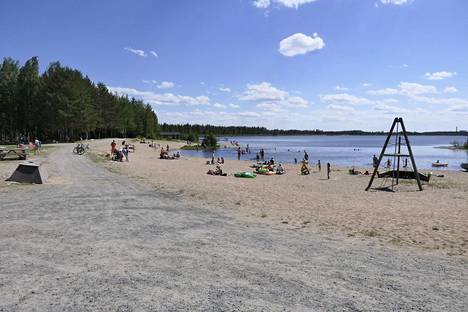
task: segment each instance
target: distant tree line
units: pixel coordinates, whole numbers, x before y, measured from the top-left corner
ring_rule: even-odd
[[[268,129],[264,127],[231,126],[221,126],[194,124],[172,124],[162,123],[160,127],[161,132],[178,132],[183,139],[188,139],[193,142],[200,135],[214,134],[218,136],[232,136],[255,135],[327,135],[385,135],[389,132],[379,131],[371,132],[359,130],[327,131],[318,129],[312,130],[296,130]],[[410,135],[451,135],[468,136],[468,131],[435,131],[431,132],[406,132]]]
[[[84,138],[127,137],[143,136],[149,138],[157,137],[158,131],[158,119],[151,106],[146,104],[142,101],[112,94],[103,83],[95,84],[78,70],[63,66],[58,62],[52,62],[44,73],[39,73],[39,62],[37,57],[33,57],[20,67],[19,62],[10,58],[5,58],[0,65],[0,141],[7,142],[17,142],[22,136],[30,139],[37,137],[45,141],[57,140],[62,142]]]

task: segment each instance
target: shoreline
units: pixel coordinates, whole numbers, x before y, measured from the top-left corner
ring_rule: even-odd
[[[97,156],[96,161],[109,170],[147,184],[157,189],[174,195],[197,206],[216,210],[234,216],[251,219],[272,225],[328,234],[361,239],[370,239],[377,244],[386,244],[415,247],[432,250],[441,250],[450,255],[467,256],[468,233],[465,225],[468,224],[468,212],[465,207],[468,197],[468,174],[453,170],[444,170],[444,178],[434,176],[428,184],[424,184],[424,192],[417,191],[416,183],[401,181],[400,190],[394,193],[375,191],[364,192],[370,176],[362,175],[350,175],[346,167],[332,167],[331,180],[327,180],[323,163],[321,173],[313,165],[310,176],[300,176],[299,171],[300,164],[283,164],[287,173],[281,176],[269,176],[259,175],[254,179],[236,178],[232,176],[236,171],[251,171],[252,161],[240,160],[227,160],[222,167],[224,172],[228,173],[228,177],[210,176],[205,173],[214,166],[205,164],[206,158],[186,157],[182,154],[181,160],[160,160],[159,154],[145,144],[136,144],[136,152],[129,155],[130,161],[121,163],[109,161],[102,157],[108,149],[109,140],[92,141],[91,152]],[[174,151],[183,144],[172,141],[155,141],[155,143],[170,144]],[[373,186],[378,186],[382,179],[377,179]],[[359,170],[369,170],[372,174],[371,168],[355,168]]]

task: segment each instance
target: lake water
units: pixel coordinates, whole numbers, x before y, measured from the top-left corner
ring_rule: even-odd
[[[308,153],[310,162],[314,163],[320,159],[323,165],[329,162],[333,165],[340,166],[372,166],[372,157],[375,153],[378,157],[387,136],[323,136],[254,136],[226,137],[230,141],[237,141],[244,149],[248,143],[252,152],[241,156],[241,160],[255,160],[256,154],[262,147],[265,151],[265,159],[274,158],[276,162],[293,163],[295,157],[299,162],[303,157],[305,149]],[[413,136],[409,138],[418,169],[444,170],[432,168],[431,164],[438,160],[449,164],[448,169],[460,169],[460,163],[468,161],[468,155],[467,151],[443,149],[437,147],[450,145],[451,142],[456,141],[462,143],[468,138],[461,136]],[[226,143],[225,138],[221,137],[219,142],[222,148],[215,152],[215,156],[227,159],[237,159],[237,150],[230,148],[223,148]],[[211,158],[211,152],[194,151],[182,151],[182,155]],[[391,141],[392,145],[387,148],[387,153],[394,153],[395,135]],[[402,153],[406,153],[406,148],[402,147]]]

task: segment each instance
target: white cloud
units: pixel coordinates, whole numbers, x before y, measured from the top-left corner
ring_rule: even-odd
[[[160,57],[159,56],[155,51],[151,50],[150,53],[152,55],[156,58]]]
[[[386,89],[373,90],[369,90],[367,93],[371,95],[392,95],[400,93],[398,89],[390,88],[384,88]]]
[[[343,105],[335,104],[331,104],[327,106],[327,109],[331,110],[335,112],[344,113],[354,113],[356,110],[352,107]]]
[[[284,100],[288,94],[287,92],[273,87],[269,82],[263,82],[259,84],[248,84],[246,90],[240,98],[241,100],[254,101],[267,101]]]
[[[218,108],[225,109],[228,107],[225,105],[220,103],[217,103],[213,104],[213,107]]]
[[[240,108],[240,105],[234,104],[229,104],[229,107],[232,108],[236,109]]]
[[[312,37],[306,35],[302,33],[296,33],[280,41],[280,46],[278,50],[282,55],[290,57],[298,55],[302,55],[310,52],[322,49],[325,45],[323,39],[319,37],[317,33],[314,33]]]
[[[147,55],[145,51],[139,49],[129,48],[131,47],[127,47],[123,49],[127,51],[128,51],[141,57],[146,57]]]
[[[162,81],[161,83],[156,86],[160,89],[169,89],[174,87],[176,85],[172,82],[168,81]]]
[[[441,80],[455,76],[458,73],[454,72],[441,71],[439,72],[429,73],[429,72],[424,75],[424,78],[428,80]]]
[[[371,103],[373,102],[366,98],[360,97],[345,93],[340,93],[342,94],[335,94],[321,95],[320,97],[322,102],[326,104],[343,105],[362,105],[373,104]]]
[[[309,102],[301,97],[297,96],[290,96],[292,97],[288,97],[286,101],[284,103],[285,106],[300,108],[306,108],[309,106]]]
[[[270,0],[254,0],[253,3],[254,6],[258,8],[262,8],[264,9],[269,7],[271,3]]]
[[[368,87],[372,86],[372,83],[366,82],[361,84],[363,85],[362,86],[367,88]]]
[[[259,102],[265,104],[272,104],[279,105],[283,107],[304,108],[309,107],[309,102],[301,97],[297,96],[292,96],[286,91],[277,88],[273,86],[267,82],[263,82],[258,84],[248,84],[245,91],[243,93],[239,98],[240,100],[247,101],[254,101]]]
[[[231,89],[227,87],[220,87],[219,90],[223,92],[231,92]]]
[[[389,4],[392,5],[403,5],[410,4],[415,0],[380,0],[381,3],[385,5]]]
[[[429,85],[424,85],[416,83],[402,82],[398,86],[398,88],[388,88],[376,90],[369,90],[367,93],[371,95],[380,95],[378,96],[387,95],[397,95],[397,94],[409,96],[414,96],[424,94],[437,93],[437,88],[433,86]]]
[[[349,91],[350,89],[346,87],[344,87],[337,85],[335,88],[335,90],[340,91]]]
[[[280,105],[273,103],[261,103],[256,105],[257,108],[269,111],[276,112],[285,112],[285,111]]]
[[[200,96],[194,97],[182,95],[178,95],[170,93],[164,93],[162,94],[149,91],[142,91],[135,89],[131,88],[113,87],[108,87],[110,91],[119,95],[126,95],[130,97],[134,97],[143,100],[143,101],[152,105],[161,105],[178,106],[182,105],[189,106],[205,105],[209,105],[210,101],[210,98],[206,96]]]
[[[408,112],[409,111],[403,108],[383,103],[378,103],[380,104],[377,104],[373,107],[375,111],[376,110],[382,112],[385,114],[396,114]]]
[[[437,88],[433,86],[429,85],[424,85],[416,83],[402,82],[399,85],[400,93],[406,95],[411,96],[424,94],[437,93]]]
[[[300,6],[309,3],[317,1],[315,0],[254,0],[253,4],[255,7],[265,9],[269,7],[273,2],[286,7],[291,8],[296,8],[296,9]]]
[[[447,87],[442,91],[445,93],[454,93],[458,92],[458,89],[456,87],[450,86],[451,87]]]

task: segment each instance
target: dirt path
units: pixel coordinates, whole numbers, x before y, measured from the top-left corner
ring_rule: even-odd
[[[465,311],[468,304],[468,265],[465,260],[406,250],[384,249],[276,229],[232,219],[209,211],[189,207],[180,201],[102,169],[85,157],[72,155],[69,147],[52,152],[47,163],[51,179],[49,184],[34,186],[14,186],[15,190],[2,193],[0,207],[0,311],[279,311]]]

